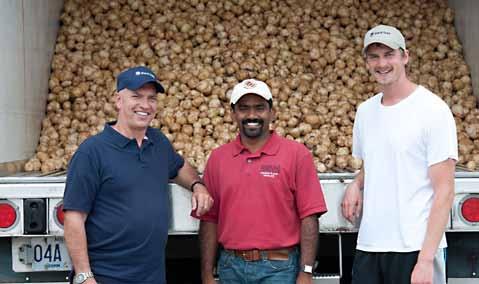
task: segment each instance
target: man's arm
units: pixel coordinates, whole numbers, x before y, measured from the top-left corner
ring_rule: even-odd
[[[69,254],[74,268],[76,273],[85,272],[90,272],[91,270],[89,262],[85,225],[87,214],[83,212],[67,210],[64,215],[64,237]],[[96,282],[92,277],[83,283],[88,284],[95,284]]]
[[[215,223],[205,221],[201,221],[200,224],[199,236],[200,240],[201,260],[201,266],[202,284],[209,284],[216,283],[214,279],[213,270],[215,263],[216,259],[217,243],[217,224]]]
[[[173,180],[174,182],[183,187],[189,190],[193,182],[197,181],[201,181],[201,179],[198,174],[196,170],[185,160],[183,166],[178,170],[178,174],[177,175]]]
[[[314,267],[318,243],[319,227],[318,215],[314,214],[301,219],[301,233],[300,246],[301,250],[300,261],[300,267],[303,267],[303,265],[309,265]],[[305,273],[300,271],[297,279],[297,283],[312,283],[312,274]]]
[[[434,193],[432,205],[427,225],[426,235],[414,269],[411,278],[411,283],[432,283],[433,271],[433,263],[435,255],[448,221],[450,212],[454,198],[454,182],[455,162],[453,159],[449,159],[433,165],[429,167],[429,176],[431,180]]]
[[[356,176],[352,183],[349,184],[346,189],[341,206],[342,206],[342,213],[344,217],[354,224],[356,219],[358,218],[361,212],[363,200],[363,195],[362,191],[364,186],[364,168],[362,168]]]
[[[185,161],[183,166],[178,172],[177,176],[172,180],[177,184],[185,188],[193,191],[192,200],[192,209],[195,210],[196,208],[196,215],[200,216],[205,213],[210,209],[213,204],[213,200],[206,188],[202,183],[196,183],[191,189],[191,187],[195,181],[202,181],[198,174],[196,170],[186,161]]]

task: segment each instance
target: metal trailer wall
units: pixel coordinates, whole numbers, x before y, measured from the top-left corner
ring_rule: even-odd
[[[473,86],[474,94],[479,97],[479,17],[477,16],[479,13],[479,1],[475,0],[449,0],[448,2],[449,6],[455,10],[455,27],[464,49],[465,59],[469,66],[471,71],[471,77]]]
[[[45,108],[48,91],[48,84],[51,61],[59,24],[59,18],[63,4],[63,0],[0,0],[0,84],[1,88],[0,95],[0,163],[30,158],[33,154],[39,138],[41,127],[41,121],[45,114]]]

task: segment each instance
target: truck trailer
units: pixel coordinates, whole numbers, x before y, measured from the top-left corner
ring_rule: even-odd
[[[4,40],[0,44],[2,50],[0,70],[0,81],[5,88],[0,97],[0,178],[0,283],[67,283],[71,263],[63,239],[63,214],[62,199],[65,183],[65,170],[46,173],[22,171],[24,164],[34,153],[40,135],[42,119],[45,115],[51,62],[63,4],[63,0],[5,0],[0,3],[0,34]],[[351,224],[342,217],[340,204],[346,187],[354,178],[355,172],[335,172],[331,173],[318,173],[329,211],[320,218],[320,240],[313,280],[316,284],[349,283],[351,279],[351,270],[359,224]],[[447,274],[448,284],[479,283],[479,172],[458,166],[455,178],[455,196],[446,233],[448,243],[447,256]],[[167,283],[200,283],[198,231],[199,221],[190,217],[191,206],[190,201],[191,193],[177,185],[169,184],[171,206],[169,236],[166,255],[167,259]],[[451,0],[447,3],[456,11],[455,26],[463,44],[466,60],[471,69],[471,75],[475,96],[479,95],[479,53],[478,48],[479,2],[470,0]]]

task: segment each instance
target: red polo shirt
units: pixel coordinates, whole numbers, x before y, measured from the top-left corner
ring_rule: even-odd
[[[300,220],[312,214],[321,214],[327,211],[322,191],[311,154],[305,146],[299,143],[279,136],[273,131],[271,136],[262,149],[255,153],[251,153],[242,145],[239,135],[235,140],[216,149],[211,153],[204,172],[204,180],[208,189],[214,200],[214,205],[208,213],[200,217],[201,220],[217,223],[218,242],[228,249],[271,249],[287,247],[298,244],[300,240]]]

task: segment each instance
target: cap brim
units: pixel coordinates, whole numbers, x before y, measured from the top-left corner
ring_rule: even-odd
[[[164,89],[162,85],[156,80],[152,78],[150,79],[138,82],[137,84],[132,84],[129,86],[131,90],[135,91],[143,86],[148,83],[153,83],[155,86],[157,93],[164,93]]]
[[[379,40],[375,40],[375,41],[370,42],[364,47],[362,51],[363,55],[367,54],[366,53],[367,48],[372,44],[373,44],[377,43],[382,44],[389,47],[393,49],[397,49],[401,48],[401,46],[397,44],[392,42],[388,42]]]
[[[258,92],[245,91],[241,93],[237,96],[235,102],[234,102],[230,100],[230,103],[234,105],[235,104],[244,96],[249,94],[256,95],[262,98],[267,101],[271,100],[271,98],[266,98],[266,96],[261,94],[256,93]]]

